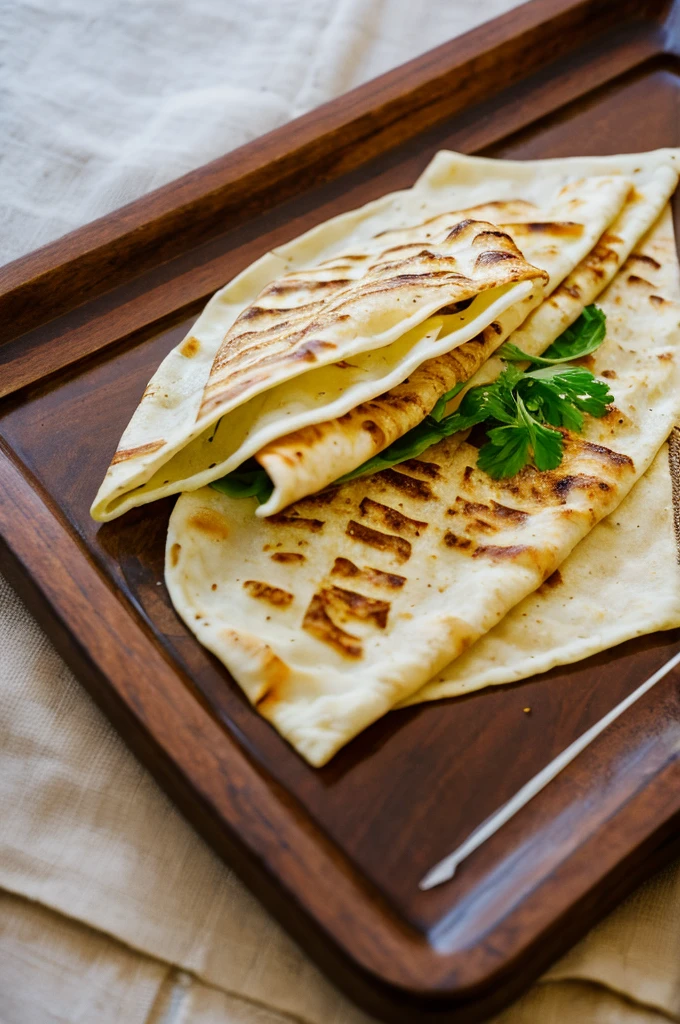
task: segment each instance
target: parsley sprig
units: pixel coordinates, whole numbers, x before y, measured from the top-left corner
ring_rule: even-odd
[[[556,468],[562,462],[564,441],[560,428],[581,432],[585,413],[598,418],[604,415],[613,397],[606,382],[598,379],[588,369],[563,364],[591,353],[604,341],[606,326],[605,313],[592,304],[541,356],[531,356],[507,341],[497,352],[508,364],[495,381],[469,389],[455,412],[445,416],[447,404],[462,391],[466,382],[461,382],[439,399],[426,418],[383,451],[337,480],[338,484],[383,470],[418,456],[443,438],[478,425],[486,427],[487,441],[479,451],[478,467],[496,480],[513,476],[529,463],[542,471]],[[210,486],[232,497],[256,497],[261,505],[271,496],[273,485],[265,470],[253,459]],[[517,366],[518,361],[529,365],[526,371]]]

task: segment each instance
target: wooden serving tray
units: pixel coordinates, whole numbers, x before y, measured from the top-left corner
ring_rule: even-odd
[[[329,217],[412,182],[440,147],[514,158],[629,152],[680,144],[680,4],[613,0],[534,0],[6,268],[0,275],[0,564],[75,671],[130,745],[190,820],[326,972],[357,1002],[386,1021],[478,1021],[514,997],[652,870],[680,850],[680,671],[669,674],[463,865],[453,881],[429,892],[418,891],[418,879],[544,765],[680,649],[680,632],[657,634],[530,681],[390,714],[348,745],[325,769],[313,770],[253,711],[221,665],[193,639],[173,612],[162,582],[163,548],[171,500],[148,506],[100,528],[87,512],[120,435],[157,363],[182,336],[210,293],[263,253]]]

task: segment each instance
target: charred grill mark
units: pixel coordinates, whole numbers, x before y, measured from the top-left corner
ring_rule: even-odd
[[[121,462],[144,455],[151,454],[159,450],[166,442],[162,439],[128,449],[118,450],[114,455],[110,465],[115,465]]]
[[[645,279],[633,274],[628,276],[627,280],[629,284],[638,285],[642,285],[651,288],[654,286],[650,282]]]
[[[319,592],[327,609],[340,615],[365,621],[373,621],[378,628],[385,629],[391,602],[380,599],[371,598],[357,592],[336,586],[332,584],[329,588],[324,588]]]
[[[440,477],[441,473],[441,468],[438,464],[417,459],[408,459],[401,463],[401,466],[414,472],[419,473],[432,479],[436,479]]]
[[[350,519],[346,529],[346,534],[356,540],[382,551],[390,552],[401,562],[407,561],[411,555],[411,545],[409,541],[399,536],[380,532]]]
[[[566,497],[573,489],[587,489],[596,488],[603,491],[610,491],[612,486],[596,477],[585,474],[576,474],[562,477],[555,481],[553,488],[555,494],[562,498]]]
[[[479,254],[475,262],[475,268],[490,266],[509,260],[517,260],[516,254],[512,252],[494,250],[490,250]]]
[[[427,522],[415,520],[392,508],[375,501],[365,496],[360,503],[361,516],[370,515],[379,520],[381,525],[398,533],[405,533],[415,537],[420,536],[421,531],[425,530],[429,524]]]
[[[489,326],[489,330],[493,331],[496,334],[501,334],[503,329],[500,323],[493,321]]]
[[[394,589],[400,589],[406,581],[406,577],[397,574],[384,572],[378,569],[367,566],[360,568],[348,559],[340,557],[336,558],[330,574],[347,578],[354,578],[360,581],[380,586],[384,586]]]
[[[478,223],[470,218],[466,218],[452,227],[446,237],[446,240],[449,241],[457,237],[465,231],[472,225]]]
[[[316,519],[308,518],[282,513],[277,513],[268,517],[266,522],[276,525],[281,525],[290,526],[316,533],[321,531],[325,525],[323,521]]]
[[[383,448],[386,438],[384,430],[373,420],[368,419],[363,421],[361,424],[362,429],[369,433],[379,448]]]
[[[492,509],[495,515],[505,520],[518,524],[523,524],[529,519],[531,514],[522,510],[509,507],[492,500]]]
[[[317,358],[317,352],[337,348],[335,343],[319,339],[312,339],[303,344],[292,353],[293,359],[309,362],[315,362]]]
[[[615,466],[619,467],[634,468],[634,463],[632,459],[626,455],[592,442],[585,441],[579,438],[576,443],[581,450],[589,452],[599,457]]]
[[[657,270],[661,268],[661,264],[656,260],[648,255],[633,253],[628,258],[629,261],[636,261],[645,263]]]
[[[376,474],[376,478],[381,480],[402,493],[414,498],[418,498],[424,500],[430,500],[435,496],[432,491],[430,485],[425,481],[414,478],[391,469],[386,469]]]
[[[363,650],[360,638],[343,630],[332,621],[326,609],[322,593],[315,593],[312,598],[303,618],[302,628],[315,637],[331,646],[340,653],[348,657],[355,658],[361,657]]]
[[[243,583],[244,588],[253,599],[262,600],[276,607],[287,607],[293,602],[294,598],[293,594],[285,590],[261,581],[248,580]]]
[[[489,557],[495,559],[514,559],[521,555],[526,553],[531,550],[528,546],[519,544],[520,545],[497,546],[499,545],[478,545],[472,553],[472,558],[485,557]]]
[[[274,561],[281,563],[300,563],[306,560],[303,554],[296,552],[276,552],[269,557]]]

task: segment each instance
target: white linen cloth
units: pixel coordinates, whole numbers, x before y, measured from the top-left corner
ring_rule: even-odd
[[[186,824],[108,726],[6,582],[0,582],[0,1024],[173,1024],[367,1024],[369,1020],[331,986]],[[0,261],[7,261],[199,165],[434,45],[514,5],[513,0],[411,3],[407,0],[275,0],[18,0],[0,11],[0,94]],[[497,1024],[639,1024],[680,1019],[680,865],[675,864],[648,883],[564,957],[533,990],[497,1018]]]

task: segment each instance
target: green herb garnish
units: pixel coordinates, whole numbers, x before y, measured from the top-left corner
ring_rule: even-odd
[[[513,344],[508,342],[501,345],[496,354],[506,361],[513,362],[528,362],[535,366],[547,366],[575,360],[591,353],[597,349],[604,339],[606,330],[606,318],[604,312],[595,305],[589,305],[575,322],[561,334],[542,356],[531,356]]]

